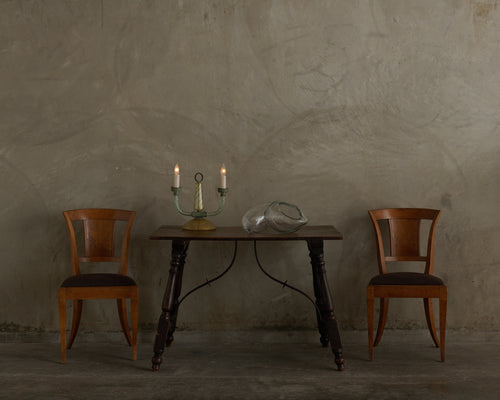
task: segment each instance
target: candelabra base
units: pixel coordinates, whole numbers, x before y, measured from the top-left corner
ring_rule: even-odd
[[[186,230],[195,231],[205,231],[216,230],[216,226],[210,221],[204,218],[194,218],[183,225],[182,229]]]

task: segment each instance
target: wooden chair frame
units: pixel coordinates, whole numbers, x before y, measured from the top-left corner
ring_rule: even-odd
[[[69,233],[72,276],[82,275],[80,269],[80,262],[119,262],[118,275],[127,276],[129,242],[132,225],[136,211],[105,209],[80,209],[80,210],[63,211]],[[132,347],[134,361],[137,357],[138,294],[138,286],[130,279],[129,284],[120,286],[61,286],[58,293],[61,352],[62,362],[66,362],[66,349],[70,349],[74,341],[79,328],[82,311],[83,300],[92,299],[116,299],[121,327],[128,344]],[[84,256],[80,257],[78,253],[76,237],[73,221],[83,220],[84,232]],[[115,221],[125,221],[126,225],[121,244],[121,252],[120,256],[115,256]],[[67,300],[73,300],[73,314],[71,332],[66,346],[66,304]],[[131,319],[132,335],[128,325],[126,303],[126,299],[130,299],[131,307]]]
[[[437,210],[414,208],[393,208],[389,209],[370,210],[369,214],[375,230],[379,270],[380,276],[388,273],[385,263],[400,261],[408,261],[425,262],[424,278],[433,274],[434,239],[436,224],[441,212]],[[424,284],[412,285],[405,281],[400,284],[369,284],[367,288],[367,314],[368,326],[369,360],[373,360],[373,347],[379,344],[386,323],[389,303],[389,298],[423,298],[427,325],[435,345],[440,348],[441,361],[445,361],[445,346],[447,295],[447,287],[443,284]],[[431,220],[427,243],[427,250],[425,256],[420,255],[420,228],[422,220]],[[384,242],[379,224],[379,220],[388,220],[389,226],[390,254],[386,257],[384,247]],[[435,328],[432,304],[432,298],[439,298],[439,317],[440,339],[438,339]],[[380,298],[379,318],[377,332],[375,339],[373,338],[374,324],[374,298]]]

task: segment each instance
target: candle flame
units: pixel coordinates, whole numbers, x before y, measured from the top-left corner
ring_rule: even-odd
[[[175,175],[179,175],[179,170],[180,172],[179,167],[177,163],[174,168],[174,171]]]
[[[222,164],[221,171],[221,175],[226,175],[226,168],[224,164]]]

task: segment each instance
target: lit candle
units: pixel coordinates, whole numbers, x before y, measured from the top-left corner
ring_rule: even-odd
[[[174,182],[173,187],[174,187],[178,188],[180,185],[180,179],[179,168],[178,164],[176,164],[174,170]]]
[[[226,184],[226,169],[224,164],[222,164],[220,172],[221,176],[221,181],[220,188],[225,189],[227,187]]]

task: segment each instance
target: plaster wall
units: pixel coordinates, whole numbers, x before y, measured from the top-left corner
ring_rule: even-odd
[[[175,162],[181,166],[183,208],[191,208],[196,171],[204,172],[204,202],[209,209],[217,206],[218,171],[222,162],[227,166],[229,191],[225,211],[212,220],[218,225],[238,225],[248,207],[275,199],[297,204],[313,224],[334,224],[346,239],[325,244],[328,276],[341,328],[365,329],[365,286],[377,269],[373,232],[366,210],[385,207],[425,207],[442,209],[436,240],[435,271],[449,286],[448,327],[491,330],[500,328],[500,220],[498,215],[500,150],[500,6],[496,0],[248,1],[226,0],[210,1],[14,0],[0,2],[0,305],[0,329],[57,331],[57,287],[70,271],[67,232],[61,212],[66,209],[100,207],[133,209],[138,212],[131,239],[130,273],[140,285],[140,323],[143,328],[155,326],[168,273],[169,243],[148,241],[148,235],[161,224],[181,224],[187,220],[175,211],[170,189]],[[256,267],[250,243],[242,243],[234,269],[220,281],[188,298],[180,311],[178,326],[193,329],[314,327],[314,310],[306,300],[267,279]],[[260,244],[261,260],[273,274],[312,294],[311,273],[305,243]],[[222,271],[232,257],[232,243],[192,244],[183,277],[185,291]],[[425,318],[420,300],[393,301],[387,326],[401,328],[425,327]],[[83,330],[119,330],[113,302],[89,302],[82,319]]]

